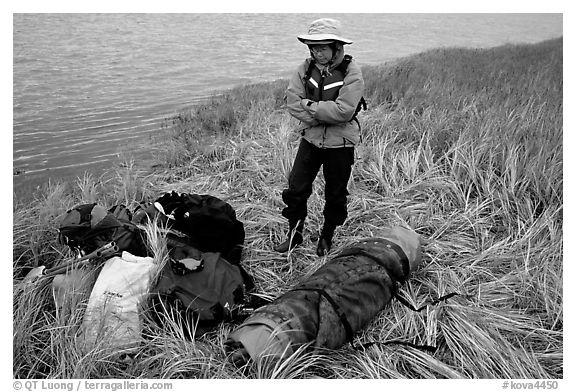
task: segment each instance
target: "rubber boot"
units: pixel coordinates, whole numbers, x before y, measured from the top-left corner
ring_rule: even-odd
[[[316,252],[318,256],[322,257],[326,255],[330,250],[332,245],[332,241],[335,229],[335,227],[328,225],[324,225],[321,234],[319,238]]]
[[[275,252],[284,253],[293,249],[299,245],[303,243],[303,238],[304,220],[300,220],[297,224],[290,223],[289,231],[288,232],[287,239],[283,242],[275,246],[274,248]]]

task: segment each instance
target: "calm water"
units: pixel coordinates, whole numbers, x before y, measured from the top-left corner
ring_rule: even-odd
[[[13,172],[14,191],[57,177],[80,176],[87,170],[97,173],[108,167],[121,148],[148,134],[161,131],[162,120],[200,101],[215,91],[241,84],[287,78],[298,63],[308,54],[306,47],[297,41],[296,35],[306,32],[309,23],[322,15],[308,14],[15,14],[13,20]],[[507,43],[530,43],[563,36],[562,14],[340,14],[335,16],[343,22],[346,36],[356,42],[346,49],[361,64],[380,64],[395,58],[437,47],[492,47]]]

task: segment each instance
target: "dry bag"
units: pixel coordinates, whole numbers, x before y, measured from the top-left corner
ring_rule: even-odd
[[[365,327],[392,299],[398,282],[404,282],[420,264],[421,256],[419,236],[412,230],[397,227],[384,231],[380,238],[371,238],[360,241],[346,248],[302,282],[270,303],[258,309],[240,326],[230,334],[227,343],[233,361],[244,360],[249,356],[253,359],[263,354],[279,357],[293,353],[302,344],[312,343],[312,347],[336,349],[352,339],[355,333]]]

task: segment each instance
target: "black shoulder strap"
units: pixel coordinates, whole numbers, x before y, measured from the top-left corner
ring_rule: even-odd
[[[307,70],[304,77],[304,81],[306,82],[310,79],[313,69],[315,65],[315,60],[312,58],[310,62]]]
[[[346,54],[344,57],[343,61],[341,63],[337,68],[338,69],[345,74],[346,74],[347,70],[348,67],[353,58],[351,55]],[[367,110],[367,104],[365,98],[362,96],[358,104],[354,114],[353,119],[357,121],[358,123],[357,117],[358,113],[362,110]],[[358,125],[360,126],[359,122]]]
[[[346,54],[341,62],[336,69],[341,71],[342,73],[346,74],[347,69],[352,59],[352,56],[347,54]]]

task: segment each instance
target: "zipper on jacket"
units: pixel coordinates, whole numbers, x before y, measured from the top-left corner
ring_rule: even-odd
[[[318,85],[319,102],[320,101],[322,101],[323,95],[324,85],[326,76],[325,74],[325,70],[320,71],[320,79]],[[326,140],[327,127],[325,124],[324,126],[323,139],[322,144],[324,147]]]
[[[319,96],[319,100],[317,101],[322,101],[323,99],[323,94],[325,79],[326,77],[325,72],[324,70],[320,72],[320,79],[318,84],[318,88],[319,92],[318,91]]]

